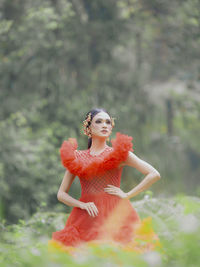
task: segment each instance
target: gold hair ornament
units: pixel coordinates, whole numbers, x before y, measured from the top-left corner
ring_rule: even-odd
[[[89,127],[89,126],[91,122],[91,111],[87,116],[87,117],[83,122],[83,130],[84,134],[88,136],[89,139],[91,136],[91,131]]]
[[[110,117],[111,119],[111,124],[113,128],[115,126],[115,122],[113,121],[117,118]]]

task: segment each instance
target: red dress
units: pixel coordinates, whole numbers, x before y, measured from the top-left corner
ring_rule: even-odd
[[[63,142],[60,151],[62,164],[73,174],[79,176],[82,192],[79,200],[83,202],[94,202],[98,210],[98,215],[94,217],[90,216],[87,211],[74,206],[66,222],[64,229],[53,233],[52,240],[57,241],[66,246],[76,247],[86,242],[94,240],[103,240],[110,241],[125,245],[133,244],[134,232],[135,228],[141,221],[136,211],[133,207],[130,201],[108,193],[103,190],[108,184],[120,187],[121,176],[123,167],[119,167],[120,163],[126,160],[129,151],[133,151],[132,145],[132,137],[122,134],[118,132],[115,139],[111,139],[112,147],[107,146],[101,154],[94,156],[90,154],[90,150],[77,150],[77,144],[76,139],[71,138]]]

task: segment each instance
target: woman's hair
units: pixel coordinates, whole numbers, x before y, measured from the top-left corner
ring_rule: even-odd
[[[91,110],[87,112],[85,119],[87,119],[87,118],[90,112],[91,116],[91,120],[88,124],[89,127],[90,125],[92,120],[95,115],[101,112],[105,112],[106,113],[110,116],[110,115],[105,109],[101,108],[95,108],[91,109]],[[88,150],[91,146],[92,142],[92,138],[90,136],[88,139]]]

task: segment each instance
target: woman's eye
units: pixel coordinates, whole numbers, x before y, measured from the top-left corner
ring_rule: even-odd
[[[96,123],[101,123],[101,120],[97,120]]]
[[[105,122],[108,124],[111,124],[111,121],[109,120]]]

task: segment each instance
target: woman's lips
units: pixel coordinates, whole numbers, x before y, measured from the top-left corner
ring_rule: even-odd
[[[100,131],[103,133],[107,133],[109,131],[105,130]]]

